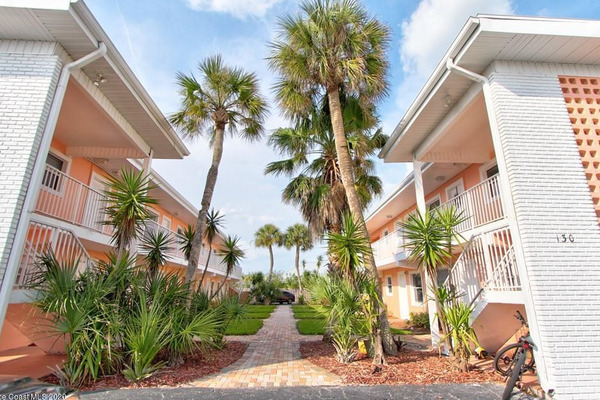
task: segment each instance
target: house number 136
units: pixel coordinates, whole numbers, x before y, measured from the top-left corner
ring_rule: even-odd
[[[575,237],[571,234],[567,235],[568,234],[556,234],[557,242],[561,243],[565,243],[568,242],[573,243],[575,239],[573,238]]]

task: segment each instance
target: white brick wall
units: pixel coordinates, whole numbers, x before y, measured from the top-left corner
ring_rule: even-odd
[[[555,389],[557,399],[600,399],[600,230],[563,97],[556,75],[578,68],[566,66],[514,64],[500,62],[493,65],[488,71],[504,157],[525,264],[520,271],[528,285],[529,294],[526,307],[530,321],[536,324],[534,340],[539,347],[540,372],[544,389]],[[574,242],[558,243],[556,235],[573,234]]]
[[[3,280],[16,229],[34,163],[37,156],[37,151],[49,110],[62,63],[57,56],[48,53],[48,48],[54,48],[53,44],[35,53],[0,52],[0,286]]]

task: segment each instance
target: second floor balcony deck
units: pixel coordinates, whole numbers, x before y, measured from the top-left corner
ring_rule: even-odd
[[[454,207],[464,219],[456,228],[456,232],[467,240],[474,234],[495,222],[502,220],[506,217],[500,197],[500,187],[497,174],[462,192],[439,207]],[[405,247],[406,242],[403,230],[398,229],[372,243],[376,264],[379,267],[406,260],[410,254]]]

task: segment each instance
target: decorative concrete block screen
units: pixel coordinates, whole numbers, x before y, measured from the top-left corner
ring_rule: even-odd
[[[600,77],[589,77],[559,76],[559,80],[565,100],[584,169],[597,216],[600,222],[600,109]]]

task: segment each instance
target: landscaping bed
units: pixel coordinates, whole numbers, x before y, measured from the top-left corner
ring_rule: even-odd
[[[431,352],[423,352],[404,349],[396,356],[387,356],[388,365],[382,367],[381,371],[374,374],[370,358],[360,353],[355,361],[349,364],[343,364],[335,361],[335,350],[332,344],[319,341],[314,342],[300,342],[301,357],[320,367],[334,374],[340,376],[345,384],[367,385],[380,384],[400,385],[405,384],[471,383],[503,383],[503,378],[494,373],[474,368],[467,373],[453,372],[448,358],[440,357],[437,351]]]
[[[202,352],[200,350],[195,354],[187,358],[185,362],[181,365],[172,367],[166,367],[150,377],[137,383],[130,382],[121,375],[103,377],[91,384],[78,388],[83,391],[91,391],[105,389],[138,388],[157,387],[172,387],[187,383],[217,372],[240,359],[249,345],[245,343],[232,341],[227,341],[223,350],[213,349]],[[58,378],[54,375],[48,375],[40,379],[43,381],[54,384],[59,384]]]

